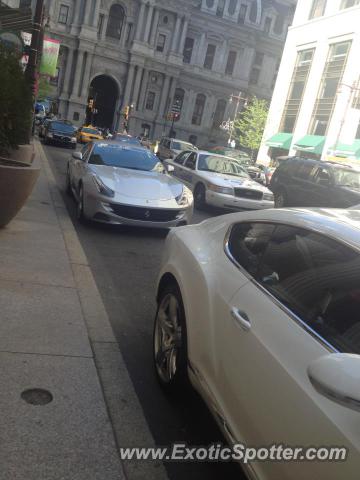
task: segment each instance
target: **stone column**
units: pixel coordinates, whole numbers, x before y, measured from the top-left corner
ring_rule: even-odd
[[[135,40],[136,40],[140,41],[142,38],[143,29],[145,10],[146,6],[144,2],[141,0],[140,12],[139,13],[138,22],[136,28]]]
[[[78,50],[78,55],[76,64],[75,75],[73,85],[72,96],[74,96],[78,97],[79,95],[80,84],[82,73],[83,68],[84,51],[80,50]]]
[[[152,22],[154,7],[151,5],[149,5],[147,16],[148,14],[145,28],[144,39],[143,39],[145,43],[148,43],[149,39],[150,30]]]
[[[65,73],[63,82],[63,86],[62,90],[61,95],[68,95],[70,90],[70,79],[72,71],[72,67],[74,56],[74,50],[69,48],[68,51],[66,61]]]
[[[206,34],[204,31],[201,36],[200,41],[198,46],[197,59],[196,63],[201,66],[203,62],[205,57],[205,51],[204,51],[206,39]]]
[[[187,33],[188,30],[189,20],[187,17],[184,17],[184,22],[181,36],[178,53],[182,54],[184,49]]]
[[[160,102],[159,108],[158,115],[159,118],[163,118],[165,112],[164,112],[168,97],[169,88],[171,77],[167,75],[166,74],[162,91],[162,96]]]
[[[98,24],[100,8],[101,4],[101,0],[95,0],[95,4],[93,20],[92,26],[96,28],[97,28]]]
[[[140,86],[142,78],[143,67],[138,66],[137,71],[137,73],[135,81],[133,94],[131,103],[135,104],[135,106],[134,110],[139,110],[138,100],[140,88]]]
[[[130,63],[128,74],[123,101],[123,108],[129,105],[130,100],[130,96],[134,78],[135,70],[135,66],[131,64]]]
[[[90,74],[93,58],[93,54],[88,52],[87,55],[86,59],[86,63],[83,80],[81,88],[81,92],[80,96],[87,98],[90,78]]]
[[[159,19],[160,14],[160,10],[157,8],[155,8],[155,12],[153,18],[152,28],[151,31],[150,40],[149,42],[152,47],[155,45],[157,30]]]
[[[146,96],[147,91],[147,87],[149,78],[150,72],[148,69],[144,69],[143,82],[142,80],[141,90],[138,109],[139,111],[143,111],[144,109],[144,104]]]
[[[77,0],[75,4],[75,8],[73,20],[73,24],[78,25],[80,21],[81,10],[82,4],[82,0]]]
[[[89,0],[87,0],[86,4],[85,2],[84,13],[84,24],[87,25],[91,25],[90,21],[91,19],[93,2]]]
[[[180,31],[181,22],[182,20],[180,16],[177,16],[176,21],[175,29],[173,39],[172,37],[171,51],[175,52],[179,49],[177,49],[178,43],[178,39]]]

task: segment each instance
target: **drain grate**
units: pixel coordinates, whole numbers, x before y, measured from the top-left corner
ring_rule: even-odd
[[[34,405],[41,406],[45,405],[49,403],[53,400],[53,398],[52,394],[48,391],[43,389],[36,388],[34,389],[30,389],[26,390],[21,393],[21,398],[26,402],[29,404]]]

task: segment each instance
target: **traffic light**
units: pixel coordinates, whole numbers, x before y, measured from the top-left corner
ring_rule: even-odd
[[[130,108],[129,106],[126,106],[124,110],[124,116],[125,120],[128,120],[129,116]]]

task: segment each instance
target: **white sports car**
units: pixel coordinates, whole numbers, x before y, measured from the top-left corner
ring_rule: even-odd
[[[244,443],[250,446],[335,446],[348,448],[348,458],[342,462],[317,461],[277,462],[256,462],[245,466],[249,478],[268,480],[358,480],[360,459],[360,212],[355,210],[312,210],[290,209],[237,213],[207,220],[200,224],[173,230],[168,236],[157,291],[158,308],[154,327],[154,355],[156,371],[161,384],[167,389],[176,389],[187,376],[204,398],[230,443]]]
[[[274,200],[273,193],[266,187],[251,179],[248,173],[240,163],[232,158],[204,151],[192,151],[188,150],[181,153],[174,159],[168,159],[164,161],[165,168],[176,177],[193,190],[195,206],[201,209],[206,204],[222,208],[235,210],[250,209],[262,209],[274,207]]]
[[[79,220],[91,220],[111,224],[124,224],[136,226],[144,226],[156,228],[165,228],[188,224],[191,220],[193,209],[193,197],[191,191],[179,181],[166,174],[164,168],[157,157],[148,150],[140,146],[105,141],[89,142],[81,152],[74,152],[68,163],[67,172],[67,191],[74,196],[77,202],[77,212]]]

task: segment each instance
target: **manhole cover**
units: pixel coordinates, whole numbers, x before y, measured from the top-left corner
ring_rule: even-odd
[[[49,391],[43,389],[39,389],[38,388],[34,389],[28,389],[21,393],[21,398],[29,404],[34,405],[45,405],[49,403],[53,400],[53,396],[52,395]]]

